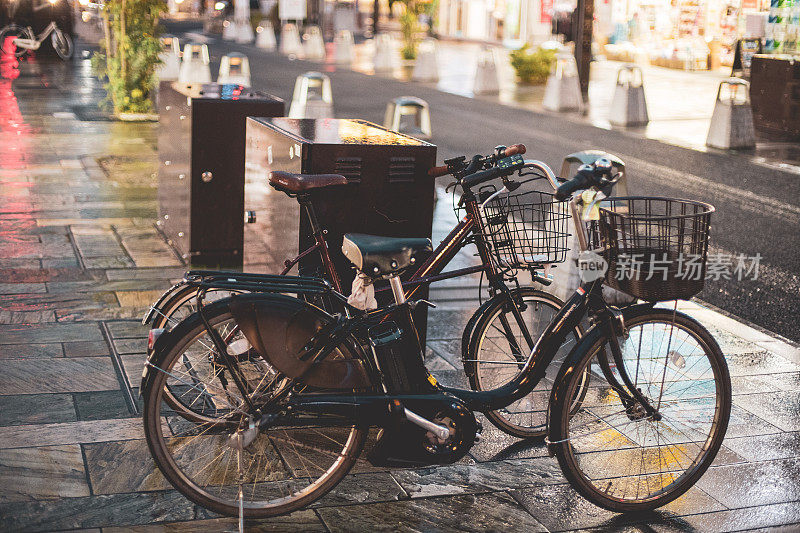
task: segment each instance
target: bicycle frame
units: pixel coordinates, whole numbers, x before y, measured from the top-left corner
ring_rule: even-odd
[[[58,28],[55,21],[51,21],[42,31],[39,35],[33,34],[32,28],[29,25],[27,28],[34,37],[33,39],[18,38],[14,40],[14,44],[19,47],[29,50],[37,50],[49,35]]]

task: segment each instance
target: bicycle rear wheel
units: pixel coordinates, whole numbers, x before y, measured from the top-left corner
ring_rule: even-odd
[[[190,500],[217,513],[234,516],[242,509],[245,517],[261,518],[290,512],[303,507],[324,495],[346,475],[362,451],[368,431],[355,427],[333,427],[309,424],[255,429],[248,433],[251,421],[242,396],[232,382],[228,388],[221,383],[221,367],[212,363],[204,352],[192,355],[193,347],[202,346],[207,332],[195,314],[174,331],[179,334],[169,347],[157,354],[143,394],[145,435],[154,460],[168,481]],[[249,396],[264,402],[287,382],[278,375],[275,387],[264,387],[256,374],[243,367],[242,372],[255,392]],[[211,325],[219,331],[232,321],[223,302],[206,307]],[[171,410],[166,398],[166,390],[172,390],[188,409],[179,413]],[[187,411],[194,416],[188,421]],[[238,448],[237,441],[245,444]]]
[[[31,32],[27,28],[14,24],[9,24],[0,30],[0,50],[5,54],[12,54],[18,57],[22,57],[28,50],[25,48],[18,47],[10,43],[10,38],[14,38],[18,37],[28,39],[33,39],[34,37]]]
[[[567,401],[554,405],[551,421],[558,434],[553,443],[562,470],[574,488],[595,505],[617,512],[650,510],[667,504],[686,492],[710,466],[724,439],[731,407],[731,385],[726,363],[717,343],[704,327],[686,315],[665,309],[652,309],[644,306],[625,313],[626,336],[618,338],[622,352],[623,369],[610,362],[610,370],[619,383],[622,370],[660,414],[660,418],[648,416],[639,405],[624,405],[619,395],[609,384],[608,372],[601,369],[602,358],[611,353],[605,333],[596,327],[583,339],[569,365],[575,367],[568,381],[556,385],[561,398],[568,398],[580,385],[580,374],[586,370],[591,372],[591,384],[579,412],[570,415]]]
[[[475,390],[490,390],[506,384],[519,374],[535,343],[563,305],[562,301],[546,292],[529,287],[523,287],[510,291],[515,304],[504,295],[497,295],[495,304],[487,306],[483,316],[475,327],[464,363],[471,387]],[[485,413],[487,417],[496,427],[509,434],[521,438],[544,437],[546,431],[549,391],[562,362],[580,338],[581,330],[577,328],[569,335],[549,366],[545,377],[530,394],[502,409]],[[511,305],[516,305],[520,311],[531,338],[530,342],[526,340],[512,310]],[[575,405],[579,405],[586,388],[582,387],[576,392]]]

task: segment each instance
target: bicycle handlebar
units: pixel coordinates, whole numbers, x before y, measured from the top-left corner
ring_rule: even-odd
[[[478,157],[480,164],[487,163],[493,163],[501,159],[515,155],[526,154],[526,148],[524,144],[514,144],[486,157]],[[435,178],[450,174],[467,167],[455,168],[455,165],[446,164],[444,165],[431,168],[428,172],[428,176]],[[463,165],[464,157],[461,161]]]
[[[559,186],[555,194],[556,199],[562,201],[567,199],[576,191],[593,187],[600,189],[609,189],[606,194],[610,194],[611,187],[615,184],[618,179],[612,176],[612,164],[610,160],[606,158],[601,158],[590,165],[584,165],[580,167],[576,175],[571,179]]]

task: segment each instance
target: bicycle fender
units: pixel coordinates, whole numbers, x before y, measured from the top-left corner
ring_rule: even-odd
[[[151,323],[155,317],[157,312],[160,312],[166,302],[170,300],[176,293],[183,289],[186,285],[186,281],[182,281],[168,288],[149,309],[142,320],[142,325],[147,325]]]
[[[166,330],[157,338],[150,353],[146,356],[140,384],[139,392],[140,398],[143,393],[154,372],[151,371],[151,366],[154,362],[156,358],[164,348],[170,340],[171,336],[171,330]]]
[[[303,383],[315,388],[348,390],[373,388],[365,366],[359,356],[344,344],[337,346],[326,359],[315,363],[311,360],[304,360],[299,357],[315,334],[334,320],[331,316],[301,300],[278,294],[248,294],[233,296],[228,305],[240,329],[254,349],[275,368],[290,378],[301,378]]]
[[[479,307],[470,318],[462,334],[461,351],[463,368],[468,377],[474,373],[474,363],[468,363],[469,357],[469,349],[472,343],[474,331],[477,325],[494,302],[494,298],[490,298]]]
[[[561,414],[564,410],[559,407],[561,402],[566,401],[568,383],[577,371],[577,365],[594,343],[598,341],[602,334],[602,330],[597,325],[593,325],[581,338],[565,359],[556,377],[551,392],[548,407],[548,432],[546,440],[549,454],[553,457],[558,441],[562,439],[559,430],[563,422]],[[620,310],[624,319],[637,314],[643,310],[649,309],[653,306],[646,303],[626,307]]]

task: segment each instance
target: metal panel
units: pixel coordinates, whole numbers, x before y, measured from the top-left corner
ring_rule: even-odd
[[[159,223],[173,246],[194,266],[221,267],[241,267],[243,252],[245,119],[250,115],[265,116],[281,116],[284,110],[283,100],[265,94],[216,84],[184,84],[176,82],[162,82],[159,91],[159,155],[161,162],[159,176]]]

